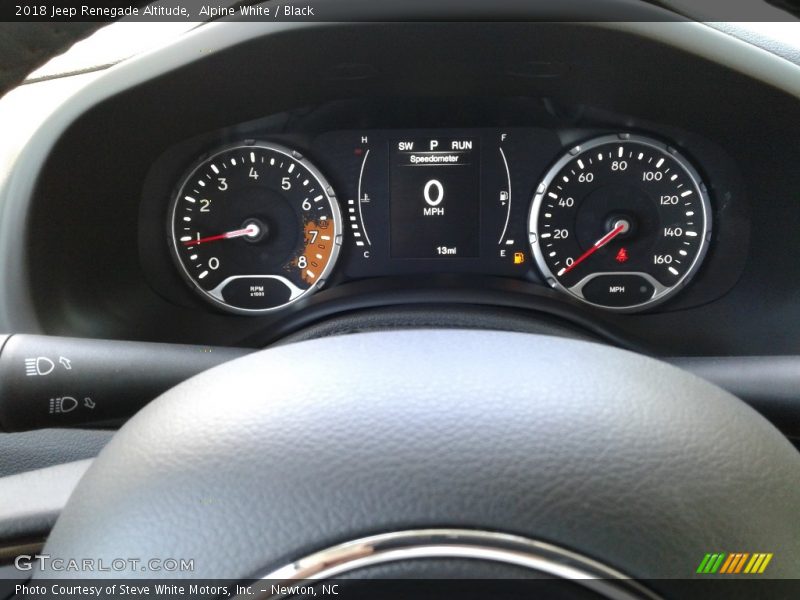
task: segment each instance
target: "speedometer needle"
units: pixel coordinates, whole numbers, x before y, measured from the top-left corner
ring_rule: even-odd
[[[219,234],[191,240],[183,242],[186,247],[219,240],[228,239],[246,236],[254,237],[258,235],[260,231],[257,225],[251,223],[245,228],[231,231]]]
[[[570,265],[559,272],[559,276],[568,273],[601,248],[606,245],[620,234],[629,230],[630,226],[628,221],[620,219],[615,222],[613,229],[598,240],[586,251],[580,256]]]

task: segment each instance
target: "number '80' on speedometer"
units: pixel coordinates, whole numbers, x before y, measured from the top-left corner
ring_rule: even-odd
[[[531,206],[529,228],[531,248],[539,268],[552,286],[590,304],[617,311],[643,310],[665,300],[680,290],[698,270],[708,247],[711,231],[711,210],[706,188],[696,170],[674,149],[653,138],[624,134],[597,137],[574,148],[553,165],[538,187]]]

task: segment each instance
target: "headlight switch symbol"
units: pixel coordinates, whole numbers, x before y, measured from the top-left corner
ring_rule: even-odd
[[[63,397],[51,398],[49,402],[49,414],[62,414],[72,412],[78,405],[78,401],[73,397],[65,396]]]
[[[25,358],[25,366],[26,376],[45,376],[51,373],[55,367],[53,361],[46,357],[41,356],[39,357]]]
[[[33,357],[24,359],[26,376],[46,376],[53,372],[56,366],[53,360],[45,356]],[[63,356],[59,356],[58,361],[63,368],[68,371],[72,370],[72,360]]]

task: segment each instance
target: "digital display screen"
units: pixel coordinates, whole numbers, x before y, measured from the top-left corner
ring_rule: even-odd
[[[480,151],[478,139],[472,138],[436,137],[400,139],[389,141],[390,208],[390,244],[392,258],[473,258],[479,256],[480,220]]]

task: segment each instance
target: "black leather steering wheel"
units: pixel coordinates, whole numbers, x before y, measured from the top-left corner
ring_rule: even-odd
[[[275,573],[313,574],[324,570],[313,554],[370,535],[377,543],[358,546],[362,558],[402,539],[415,547],[428,547],[452,535],[471,548],[509,548],[541,559],[538,570],[569,577],[550,564],[592,571],[601,578],[688,578],[706,552],[746,550],[771,552],[770,577],[798,577],[800,488],[800,455],[772,425],[738,399],[700,379],[656,360],[594,343],[545,336],[483,331],[423,330],[358,334],[307,341],[266,350],[214,368],[170,390],[129,421],[106,447],[77,488],[49,538],[44,552],[59,557],[192,557],[196,565],[192,577],[245,579]],[[112,576],[143,577],[132,568]],[[41,570],[36,577],[54,577],[56,573]]]

